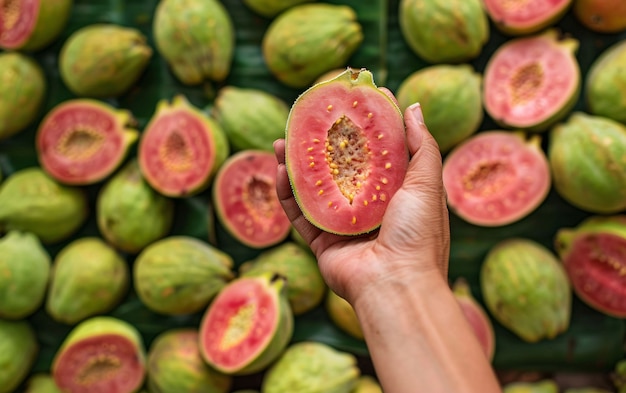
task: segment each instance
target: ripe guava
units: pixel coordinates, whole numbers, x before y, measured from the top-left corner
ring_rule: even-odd
[[[138,130],[131,128],[135,121],[129,111],[115,108],[104,102],[90,99],[74,99],[60,103],[52,108],[39,125],[36,137],[36,146],[39,161],[42,167],[48,174],[61,183],[71,185],[87,185],[96,183],[108,177],[118,168],[139,136]]]
[[[523,134],[507,131],[491,130],[480,132],[458,145],[445,157],[443,165],[443,181],[447,194],[447,200],[450,210],[469,223],[481,226],[503,226],[520,220],[535,210],[546,198],[551,186],[551,176],[547,158],[541,147],[539,135],[533,135],[528,141]]]
[[[34,328],[27,319],[13,321],[0,319],[0,393],[14,393],[19,386],[27,377],[34,365],[39,353],[40,348]]]
[[[199,344],[203,359],[212,367],[222,373],[229,375],[247,375],[261,371],[278,358],[287,346],[293,334],[294,319],[286,294],[287,281],[284,277],[270,273],[254,277],[242,277],[234,280],[221,290],[205,311],[201,322]]]
[[[315,1],[313,0],[243,0],[244,4],[248,7],[254,12],[260,15],[270,19],[289,8],[302,3]]]
[[[339,328],[351,336],[360,340],[364,339],[363,331],[355,311],[351,304],[346,300],[338,295],[330,289],[328,289],[325,299],[324,306],[331,321]]]
[[[595,32],[604,33],[619,33],[626,30],[626,3],[622,0],[574,0],[573,9],[574,16],[587,28]]]
[[[219,124],[190,103],[183,95],[176,95],[171,104],[164,100],[159,101],[155,112],[141,135],[138,148],[138,158],[141,171],[145,179],[155,190],[163,195],[176,198],[192,196],[206,189],[215,173],[230,153],[230,147],[223,131]]]
[[[522,1],[498,0],[484,0],[485,9],[490,18],[498,29],[503,32],[510,35],[521,35],[535,33],[557,22],[569,10],[572,0],[526,0]]]
[[[5,0],[0,3],[0,48],[7,50],[14,50],[33,51],[41,49],[56,40],[67,24],[73,5],[73,0]]]
[[[623,87],[626,83],[626,72],[624,72],[624,65],[626,61],[626,40],[620,40],[605,49],[593,62],[590,67],[586,76],[585,85],[585,96],[584,98],[590,114],[601,116],[626,124],[626,91]],[[626,6],[626,2],[622,3]]]
[[[334,79],[319,83],[308,89],[295,100],[288,119],[286,131],[286,168],[296,201],[307,220],[324,231],[345,235],[354,235],[369,232],[379,227],[389,202],[401,185],[408,166],[409,157],[402,114],[397,105],[374,84],[372,73],[364,69],[356,70],[349,68]]]
[[[572,286],[578,297],[591,307],[605,314],[619,318],[626,318],[626,253],[626,215],[613,215],[609,216],[590,216],[573,228],[562,228],[557,231],[555,238],[555,247],[568,274]]]
[[[567,115],[574,106],[578,98],[581,87],[581,73],[575,54],[578,49],[579,41],[573,38],[563,38],[556,29],[549,29],[535,35],[516,38],[505,42],[491,55],[485,67],[483,81],[483,100],[486,112],[497,123],[503,127],[539,132],[544,131]]]
[[[248,247],[260,249],[276,245],[286,239],[290,232],[291,224],[279,201],[276,191],[276,172],[277,162],[273,153],[261,150],[243,150],[228,157],[218,172],[213,183],[213,200],[217,218],[227,231],[237,240]]]

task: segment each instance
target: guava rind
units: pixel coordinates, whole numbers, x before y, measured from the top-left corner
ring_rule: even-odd
[[[174,201],[156,192],[144,179],[136,159],[133,159],[107,181],[98,193],[96,208],[97,225],[101,234],[109,243],[119,250],[133,254],[137,254],[148,245],[166,236],[172,228],[174,217]]]
[[[626,163],[622,158],[626,152],[626,126],[613,120],[580,112],[574,112],[567,121],[557,125],[551,130],[548,151],[548,158],[552,174],[554,188],[567,202],[580,209],[594,213],[610,214],[618,212],[626,208]]]
[[[403,111],[412,104],[419,102],[427,125],[430,132],[437,142],[442,153],[448,152],[451,148],[466,139],[477,131],[483,119],[482,90],[482,76],[474,70],[472,66],[468,64],[451,65],[445,64],[439,64],[426,67],[412,73],[401,82],[396,95],[399,107]],[[453,112],[449,108],[454,108]]]
[[[399,4],[398,19],[400,30],[405,41],[413,52],[423,59],[430,63],[458,63],[470,60],[478,56],[487,42],[490,35],[488,18],[480,0],[449,0],[445,1],[427,0],[401,0]]]
[[[254,12],[258,14],[267,18],[272,18],[291,7],[298,5],[298,4],[315,1],[316,0],[243,0],[244,4],[248,7]]]
[[[499,47],[490,57],[483,73],[483,101],[486,112],[494,121],[502,127],[535,132],[543,132],[568,115],[575,106],[581,91],[581,71],[575,56],[580,42],[574,38],[563,38],[557,29],[551,28],[530,36],[518,37],[508,41]],[[502,69],[511,70],[502,76]],[[528,75],[534,75],[533,79]],[[511,85],[518,82],[516,86]]]
[[[464,314],[480,343],[485,354],[490,361],[492,360],[495,352],[495,335],[491,321],[483,307],[478,302],[472,293],[468,283],[464,278],[457,278],[452,285],[452,289],[456,299],[459,303]]]
[[[545,339],[553,339],[568,329],[571,315],[572,292],[566,271],[556,256],[549,249],[533,240],[515,237],[497,242],[487,253],[480,269],[480,286],[485,304],[490,313],[504,327],[526,342],[533,343]]]
[[[212,367],[222,373],[229,375],[248,375],[265,369],[281,355],[291,339],[294,327],[294,318],[286,294],[286,278],[271,273],[255,277],[242,277],[234,280],[221,290],[205,311],[200,326],[199,346],[203,359]],[[255,347],[252,351],[242,346],[253,339]],[[218,358],[228,351],[227,359],[232,364],[226,364]],[[229,314],[229,308],[236,308],[237,314]],[[246,307],[253,307],[251,315]],[[259,318],[263,318],[260,323],[254,323]],[[229,346],[224,352],[221,346]],[[235,343],[224,342],[232,339]],[[234,364],[233,359],[238,359],[238,363]],[[252,339],[250,335],[256,335]]]
[[[20,320],[12,321],[0,319],[0,393],[13,393],[18,387],[27,377],[34,365],[39,353],[40,347],[32,325],[26,320]]]
[[[126,262],[116,250],[98,237],[81,237],[70,242],[61,249],[54,258],[51,277],[45,304],[46,312],[55,320],[64,324],[73,325],[86,318],[107,312],[119,304],[126,293],[130,283],[130,273]]]
[[[360,376],[357,380],[356,386],[350,393],[383,393],[381,385],[379,383],[373,376],[364,374]]]
[[[2,52],[0,56],[0,84],[2,88],[0,92],[0,141],[19,133],[35,121],[37,115],[42,106],[47,87],[47,83],[41,66],[32,58],[18,52]]]
[[[60,77],[68,88],[75,94],[79,96],[104,98],[120,96],[128,92],[141,76],[145,70],[153,54],[153,50],[147,43],[147,39],[138,29],[114,24],[104,24],[96,23],[78,29],[66,40],[59,54],[59,67]]]
[[[364,37],[361,24],[358,20],[356,12],[351,6],[322,3],[305,3],[290,8],[274,18],[264,34],[262,41],[262,53],[266,64],[272,74],[282,83],[289,87],[296,88],[302,88],[308,86],[323,73],[332,69],[345,66],[348,60],[363,42]]]
[[[560,228],[554,237],[555,248],[568,274],[572,286],[578,297],[591,307],[605,314],[619,318],[626,318],[626,287],[626,262],[619,250],[626,246],[626,215],[615,215],[605,216],[593,215],[583,220],[575,228]]]
[[[136,122],[128,110],[117,109],[101,101],[90,99],[72,99],[58,104],[49,111],[39,125],[36,135],[36,146],[39,163],[46,172],[56,180],[66,185],[88,185],[97,183],[108,177],[120,166],[139,136],[139,132],[131,126]]]
[[[290,109],[284,100],[273,94],[254,88],[244,88],[233,86],[226,86],[220,89],[214,103],[211,114],[223,129],[231,146],[235,150],[255,149],[273,152],[273,142],[284,136],[284,129]]]
[[[49,280],[52,260],[48,252],[34,234],[12,230],[0,239],[0,288],[0,318],[16,320],[26,318],[35,312],[44,301]]]
[[[503,393],[559,393],[559,386],[554,380],[548,379],[532,382],[525,382],[521,381],[508,383],[503,388]]]
[[[319,83],[308,89],[295,100],[288,119],[285,138],[286,168],[295,199],[307,220],[324,231],[344,235],[355,235],[369,232],[379,228],[389,201],[400,187],[408,166],[408,151],[402,114],[396,103],[374,84],[372,73],[364,69],[356,70],[349,68],[336,78]],[[361,143],[352,154],[358,155],[364,167],[360,178],[350,176],[351,163],[342,150],[349,151],[354,148],[343,142],[338,143],[344,129],[337,130],[331,141],[328,137],[334,126],[340,125],[349,120],[353,125],[350,136],[356,144]],[[337,156],[340,164],[348,169],[334,169],[329,165],[338,165],[329,153],[335,150],[339,152]],[[353,190],[343,190],[337,181],[352,181]],[[336,150],[331,143],[339,144]]]
[[[320,342],[304,341],[290,345],[269,369],[265,373],[261,387],[261,393],[286,393],[296,391],[302,393],[350,393],[355,387],[361,373],[355,356],[347,352],[340,351]]]
[[[274,273],[286,277],[288,283],[286,291],[289,302],[294,315],[299,315],[311,310],[321,303],[327,288],[317,264],[317,260],[312,253],[293,242],[288,241],[263,251],[253,259],[242,263],[239,267],[239,277],[257,276],[267,273]]]
[[[578,21],[584,26],[592,31],[602,33],[619,33],[626,30],[626,3],[620,0],[575,0],[573,6],[573,14]]]
[[[87,219],[89,207],[86,192],[78,187],[67,186],[57,182],[40,167],[27,167],[11,174],[0,186],[0,231],[6,231],[14,229],[33,233],[45,244],[56,243],[66,239],[78,231]]]
[[[534,1],[530,1],[520,2],[517,7],[511,3],[501,0],[485,0],[484,3],[486,13],[500,31],[509,35],[524,35],[538,32],[554,24],[562,18],[569,9],[573,0],[560,0],[560,2]]]
[[[220,168],[213,182],[212,196],[217,219],[226,230],[230,234],[239,242],[252,249],[262,249],[278,245],[289,236],[291,224],[279,201],[276,191],[276,159],[273,153],[261,150],[247,149],[231,155]]]
[[[548,160],[541,147],[541,137],[535,134],[527,141],[524,134],[500,130],[486,130],[472,136],[455,147],[445,158],[443,164],[443,182],[446,189],[448,208],[467,222],[475,225],[489,227],[508,225],[518,221],[535,211],[547,196],[551,185],[551,176]]]
[[[146,374],[146,353],[143,340],[138,330],[127,322],[114,317],[106,316],[95,316],[87,319],[74,326],[64,339],[54,355],[51,366],[51,372],[57,386],[63,391],[71,391],[75,393],[92,393],[97,392],[118,393],[131,393],[137,391],[143,384]],[[106,386],[100,385],[100,390],[92,384],[107,381]],[[105,367],[107,374],[98,369],[98,362]],[[123,359],[120,357],[120,353],[127,356]],[[92,361],[80,358],[85,357]]]
[[[27,379],[25,389],[23,393],[63,393],[56,385],[51,375],[45,372],[39,372],[32,375]]]
[[[37,9],[36,14],[32,20],[33,25],[18,39],[14,38],[14,42],[6,42],[6,40],[0,40],[0,48],[8,50],[35,51],[41,49],[55,41],[59,36],[67,24],[73,5],[73,0],[41,0],[35,1]],[[3,33],[7,34],[5,30]]]
[[[626,85],[626,74],[623,66],[626,61],[626,40],[621,40],[605,49],[594,61],[591,65],[587,74],[585,84],[585,100],[590,114],[605,117],[626,124],[626,92],[620,87]]]
[[[141,172],[150,186],[162,195],[174,198],[189,197],[207,189],[213,177],[230,154],[230,146],[223,130],[217,122],[194,106],[182,95],[176,95],[170,104],[166,99],[158,102],[155,112],[146,126],[139,141],[138,156]],[[182,123],[186,124],[186,128],[178,127]]]
[[[221,291],[234,276],[232,271],[233,261],[229,255],[217,248],[201,240],[187,236],[170,236],[159,240],[147,246],[136,257],[133,268],[133,274],[134,286],[139,297],[143,304],[150,309],[161,314],[174,315],[190,314],[202,310],[207,306],[217,293]]]
[[[167,392],[206,393],[227,393],[232,385],[232,377],[218,372],[209,367],[201,357],[198,344],[198,331],[194,328],[176,328],[162,332],[154,339],[147,353],[147,386],[150,392]]]
[[[216,0],[161,0],[156,8],[153,21],[153,33],[156,47],[160,54],[167,62],[176,78],[186,85],[197,85],[207,80],[221,82],[229,75],[235,48],[235,32],[233,22],[227,10],[222,3]]]
[[[333,323],[343,331],[347,333],[351,336],[360,340],[364,340],[364,335],[359,321],[355,311],[350,303],[346,300],[338,295],[330,289],[327,292],[324,305],[329,317]]]

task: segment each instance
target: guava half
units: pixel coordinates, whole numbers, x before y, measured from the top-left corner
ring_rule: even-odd
[[[400,187],[407,169],[409,157],[402,114],[396,103],[375,86],[372,73],[366,69],[357,70],[349,68],[335,78],[315,84],[298,97],[291,108],[286,129],[286,168],[295,198],[304,215],[312,224],[328,232],[345,235],[355,235],[369,232],[380,226],[383,215],[391,198]]]
[[[492,55],[488,61],[483,74],[483,100],[486,111],[493,120],[503,127],[539,132],[544,131],[567,115],[575,105],[581,89],[581,72],[575,55],[580,42],[573,38],[560,38],[558,30],[550,29],[538,34],[509,40],[500,46]]]
[[[443,182],[447,193],[449,209],[469,223],[481,226],[502,226],[518,221],[532,212],[541,204],[548,194],[551,184],[551,176],[547,158],[540,145],[540,135],[534,135],[527,141],[523,133],[497,130],[479,132],[453,149],[446,157],[443,164]]]
[[[171,104],[164,100],[160,101],[154,114],[145,128],[139,142],[138,157],[141,171],[149,185],[163,195],[171,197],[187,197],[199,193],[207,188],[213,176],[230,152],[228,141],[221,127],[212,119],[190,103],[183,95],[176,95]]]
[[[276,172],[277,162],[274,154],[263,150],[242,150],[230,156],[218,171],[213,183],[213,200],[217,218],[224,227],[236,240],[249,247],[260,249],[276,245],[284,240],[289,235],[291,224],[279,201],[275,188],[276,184]]]
[[[500,0],[484,0],[483,4],[487,13],[494,24],[499,30],[507,34],[514,35],[520,35],[534,33],[539,31],[553,24],[561,18],[568,10],[573,0],[524,0],[520,1]]]
[[[61,183],[72,185],[87,185],[101,181],[113,173],[127,156],[130,148],[138,138],[138,131],[128,126],[135,123],[131,113],[126,110],[117,109],[101,101],[89,99],[74,99],[57,104],[45,117],[40,124],[36,136],[36,144],[39,161],[46,172]]]

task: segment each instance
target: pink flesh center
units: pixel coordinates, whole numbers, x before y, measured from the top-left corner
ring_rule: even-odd
[[[217,364],[226,369],[235,369],[251,362],[267,343],[274,332],[277,319],[275,299],[256,279],[241,281],[237,284],[231,286],[218,297],[208,314],[203,327],[204,335],[203,345],[209,357]]]
[[[55,369],[55,380],[60,388],[78,392],[108,393],[122,391],[130,391],[138,386],[143,379],[143,366],[139,358],[136,347],[131,341],[124,337],[116,335],[101,335],[96,337],[84,339],[72,344],[63,353]]]
[[[368,153],[367,140],[362,130],[355,124],[348,117],[344,115],[336,121],[328,131],[328,135],[325,142],[326,150],[326,161],[328,165],[334,181],[343,195],[351,204],[369,175]]]
[[[571,260],[566,265],[574,283],[584,298],[606,310],[626,316],[626,241],[616,236],[607,234],[603,235],[590,234],[575,241],[574,246],[570,253]]]
[[[486,160],[482,160],[470,169],[463,178],[463,186],[465,191],[471,195],[483,197],[497,194],[509,184],[515,177],[515,171],[505,161]]]
[[[167,137],[166,141],[160,146],[159,155],[162,160],[169,169],[177,171],[185,171],[189,169],[193,162],[193,156],[184,138],[178,130],[173,130]]]

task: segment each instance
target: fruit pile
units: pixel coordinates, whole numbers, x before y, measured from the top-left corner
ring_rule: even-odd
[[[341,190],[345,199],[365,207],[344,221],[326,211],[310,212],[309,218],[337,233],[370,231],[379,224],[365,220],[377,208],[379,217],[407,167],[403,147],[390,153],[353,123],[361,116],[376,124],[379,112],[398,112],[419,100],[427,124],[441,148],[452,225],[451,286],[495,368],[592,367],[606,372],[622,358],[626,311],[626,96],[626,36],[626,4],[618,0],[561,0],[543,8],[532,2],[515,10],[495,0],[407,0],[385,1],[154,0],[123,2],[75,0],[0,0],[0,385],[0,392],[24,391],[113,392],[228,392],[239,388],[250,375],[262,380],[250,387],[264,393],[295,391],[380,392],[375,380],[363,374],[356,356],[368,354],[352,307],[326,287],[312,253],[292,229],[276,197],[273,141],[314,113],[325,113],[330,123],[301,131],[326,140],[327,153],[348,146],[351,154],[378,147],[389,159],[368,162],[371,171],[392,169],[380,184],[354,183],[380,191],[373,200],[361,200],[348,187]],[[398,107],[381,94],[364,93],[362,101],[340,99],[341,83],[386,86],[396,93]],[[288,146],[288,170],[306,180],[318,172],[302,146]],[[300,205],[328,197],[329,190],[305,181],[295,187]],[[323,162],[354,168],[353,161],[328,153]],[[318,103],[320,96],[337,98],[331,105]],[[534,356],[510,361],[535,347]],[[578,315],[594,322],[590,333]],[[570,341],[588,342],[572,350]]]

